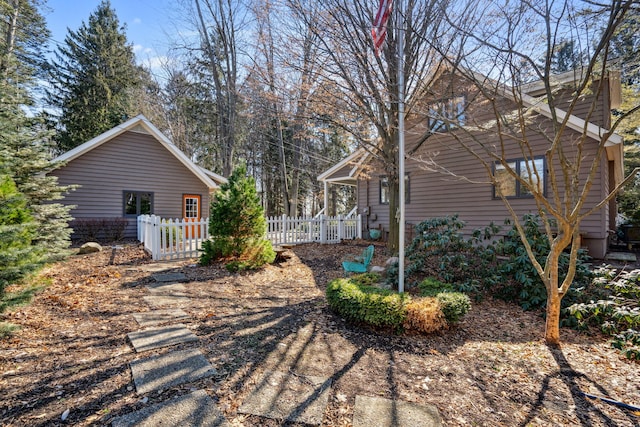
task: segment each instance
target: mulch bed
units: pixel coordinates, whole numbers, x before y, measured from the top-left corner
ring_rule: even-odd
[[[257,272],[232,274],[219,266],[199,267],[190,262],[171,263],[172,271],[185,273],[189,280],[185,288],[193,303],[183,308],[191,318],[183,322],[198,336],[200,341],[136,355],[125,334],[141,329],[129,313],[151,310],[141,297],[148,294],[144,284],[151,283],[150,259],[137,244],[93,254],[75,256],[44,271],[51,282],[29,305],[4,314],[2,320],[19,325],[22,329],[0,343],[0,426],[109,425],[112,418],[196,389],[206,390],[234,426],[274,426],[283,424],[276,420],[238,414],[237,410],[265,370],[289,370],[293,375],[331,377],[331,394],[322,424],[328,426],[350,426],[356,395],[375,396],[436,405],[447,426],[518,426],[539,425],[640,426],[640,414],[582,396],[582,392],[611,398],[640,407],[640,365],[622,358],[600,334],[562,330],[563,347],[551,350],[542,341],[544,323],[539,313],[527,312],[504,302],[489,300],[477,303],[459,325],[439,335],[397,335],[346,323],[329,311],[323,294],[329,280],[343,275],[339,264],[344,255],[360,253],[368,242],[356,241],[338,245],[300,245],[285,253],[285,260]],[[128,363],[133,360],[196,345],[216,368],[216,375],[185,386],[143,396],[136,395]],[[377,246],[372,265],[382,265],[385,259],[383,246]]]

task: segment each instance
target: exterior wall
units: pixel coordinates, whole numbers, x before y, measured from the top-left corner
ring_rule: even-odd
[[[593,94],[586,94],[579,104],[578,102],[571,113],[572,114],[604,128],[609,128],[611,124],[610,117],[610,110],[608,107],[610,104],[610,87],[608,79],[593,82],[593,89],[589,92],[598,92],[598,98],[594,100]],[[570,87],[559,92],[555,98],[555,106],[565,111],[568,111],[570,103],[574,96],[574,88]],[[602,88],[598,90],[597,85],[602,84]]]
[[[82,186],[66,196],[63,203],[78,206],[71,211],[72,217],[80,219],[115,217],[124,217],[124,191],[149,192],[153,193],[153,213],[168,218],[182,218],[182,194],[201,194],[201,215],[207,218],[209,207],[209,188],[167,150],[152,135],[128,131],[86,153],[50,174],[57,176],[61,185],[78,184]],[[129,217],[127,237],[136,237],[136,226],[135,216]]]
[[[464,231],[467,235],[475,229],[485,227],[492,222],[503,227],[503,233],[508,227],[502,225],[510,215],[500,198],[493,198],[493,187],[489,182],[486,171],[478,160],[468,153],[454,137],[452,132],[458,132],[458,136],[477,148],[481,143],[506,159],[523,158],[521,150],[510,136],[505,138],[503,147],[494,133],[475,131],[475,140],[471,140],[460,130],[432,135],[416,150],[411,150],[426,132],[425,125],[416,119],[407,126],[406,143],[411,156],[406,162],[405,168],[409,176],[409,203],[405,205],[405,215],[407,223],[414,225],[429,218],[458,214],[466,224]],[[382,169],[373,165],[374,170],[368,173],[368,179],[358,180],[358,204],[360,213],[369,212],[363,219],[363,228],[389,227],[389,206],[379,204],[380,181],[379,177],[384,174],[374,172]],[[588,247],[591,257],[603,258],[607,248],[610,208],[604,207],[585,219],[581,225],[584,246]],[[539,130],[552,129],[549,119],[539,116],[530,124],[525,132],[534,156],[543,156],[549,143],[548,138]],[[586,209],[593,207],[606,196],[609,186],[609,163],[604,154],[599,171],[587,199]],[[467,123],[484,123],[491,120],[490,108],[478,101],[467,113]],[[510,202],[520,218],[524,213],[538,213],[533,198],[511,198]],[[586,158],[581,169],[581,182],[585,181],[592,156],[596,154],[597,144],[588,139],[581,155]],[[567,128],[564,135],[566,151],[569,155],[573,154],[580,134]],[[503,100],[502,107],[506,111],[516,108]],[[547,198],[551,196],[551,187],[547,180],[546,189]],[[547,166],[547,173],[552,166],[557,172],[561,168],[556,164]],[[468,99],[474,99],[474,93],[467,93]],[[446,84],[448,93],[454,85]],[[487,155],[485,159],[492,163]]]

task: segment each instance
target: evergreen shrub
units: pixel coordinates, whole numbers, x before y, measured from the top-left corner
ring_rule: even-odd
[[[263,209],[255,187],[255,180],[247,175],[245,166],[240,166],[234,170],[227,183],[221,185],[215,194],[211,205],[209,227],[209,241],[205,241],[202,246],[203,253],[200,258],[200,265],[207,265],[216,260],[226,260],[229,271],[234,271],[259,268],[274,261],[276,255],[271,243],[266,237],[266,222]]]
[[[390,327],[397,331],[401,331],[406,317],[405,303],[411,298],[404,294],[400,294],[384,289],[360,284],[356,281],[346,278],[339,278],[329,283],[326,292],[329,307],[347,320],[366,323],[378,327]]]
[[[421,296],[428,297],[434,296],[442,292],[452,292],[456,289],[450,284],[444,283],[432,277],[427,277],[417,285]]]
[[[431,277],[436,280],[452,284],[456,290],[471,293],[480,293],[483,282],[495,280],[496,257],[493,245],[485,243],[494,238],[499,228],[491,224],[483,230],[475,230],[470,238],[465,238],[461,231],[465,224],[456,215],[429,219],[418,224],[415,229],[416,235],[407,249],[406,256],[408,263],[406,270],[407,283],[409,287],[418,285],[423,279]],[[397,265],[389,270],[387,282],[393,284],[397,283]]]
[[[9,285],[24,278],[28,274],[34,271],[43,264],[42,252],[36,247],[32,245],[32,240],[36,234],[35,225],[30,214],[24,195],[19,192],[13,180],[6,175],[0,177],[0,299],[4,294],[5,288]]]
[[[595,277],[594,282],[606,292],[600,300],[583,303],[575,303],[567,309],[577,321],[580,327],[591,325],[597,326],[605,333],[613,337],[612,346],[620,350],[628,359],[640,360],[640,270],[624,271],[619,271],[608,266],[603,266],[595,271]]]
[[[443,292],[436,295],[436,298],[440,305],[443,314],[448,323],[452,324],[459,322],[464,315],[470,310],[471,306],[470,298],[466,294],[458,292]]]
[[[508,258],[500,263],[498,271],[501,280],[494,282],[488,289],[492,295],[504,300],[519,303],[523,309],[528,310],[543,308],[546,303],[546,288],[530,260],[517,230],[514,225],[508,232],[503,240],[496,243],[496,252]],[[588,263],[590,259],[585,250],[579,249],[575,275],[572,287],[562,301],[564,308],[589,296],[585,292],[593,277]],[[550,249],[549,240],[540,226],[540,219],[538,215],[524,214],[522,224],[528,241],[538,262],[543,266]],[[562,282],[569,268],[570,254],[564,251],[559,258],[559,281]]]

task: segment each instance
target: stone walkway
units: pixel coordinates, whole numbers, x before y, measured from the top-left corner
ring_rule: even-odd
[[[331,390],[331,378],[306,375],[290,370],[284,372],[279,370],[265,372],[239,408],[237,412],[274,419],[319,426],[328,403]],[[150,295],[142,297],[153,310],[132,314],[142,329],[127,335],[137,354],[185,343],[198,343],[198,337],[179,321],[188,320],[188,314],[179,307],[189,306],[189,298],[184,294],[186,277],[183,273],[169,272],[170,265],[154,264],[147,267],[156,282],[146,287]],[[130,367],[137,395],[141,395],[187,384],[216,374],[216,370],[198,348],[188,348],[142,358],[131,362]],[[227,427],[231,426],[215,403],[204,390],[196,390],[189,393],[116,418],[112,422],[112,427],[172,425],[189,426],[212,426]],[[353,421],[353,427],[440,427],[442,423],[438,409],[433,406],[366,396],[356,396]]]

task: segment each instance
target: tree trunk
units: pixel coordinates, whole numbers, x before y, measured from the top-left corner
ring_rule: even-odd
[[[559,346],[560,342],[560,334],[559,330],[561,305],[561,298],[557,295],[553,296],[549,295],[547,300],[545,332],[545,340],[548,345],[555,346]]]
[[[388,175],[389,195],[389,231],[387,243],[387,247],[389,254],[394,255],[398,253],[399,249],[399,225],[396,216],[399,204],[399,191],[397,179],[394,176]]]
[[[5,37],[5,50],[2,54],[2,58],[0,58],[0,72],[4,81],[8,80],[8,74],[12,55],[15,48],[17,25],[17,21],[19,13],[17,1],[13,1],[10,6],[14,9],[8,21]]]

